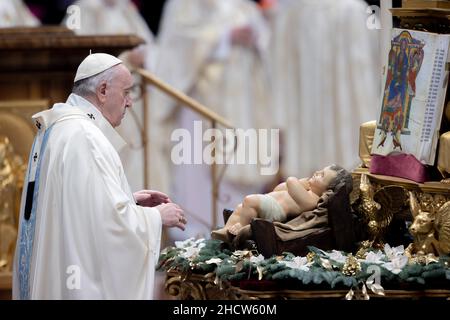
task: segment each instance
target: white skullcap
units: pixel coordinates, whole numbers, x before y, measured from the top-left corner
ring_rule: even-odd
[[[77,70],[75,77],[74,82],[76,82],[80,80],[85,79],[98,74],[118,64],[122,63],[121,60],[111,55],[103,53],[95,53],[89,55],[82,61]]]

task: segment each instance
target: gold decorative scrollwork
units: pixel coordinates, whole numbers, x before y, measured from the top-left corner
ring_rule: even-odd
[[[221,299],[234,300],[239,299],[234,288],[227,282],[217,284],[214,282],[215,278],[214,274],[208,274],[204,275],[196,274],[186,274],[182,275],[177,272],[172,271],[167,273],[165,284],[165,290],[169,295],[181,300],[223,300]]]

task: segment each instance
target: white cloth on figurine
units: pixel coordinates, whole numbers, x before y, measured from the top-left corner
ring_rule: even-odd
[[[55,104],[52,109],[41,112],[33,116],[39,129],[30,156],[28,173],[25,180],[25,185],[34,180],[35,190],[33,204],[27,211],[26,200],[27,188],[25,187],[22,198],[19,229],[13,278],[13,296],[17,299],[149,299],[153,298],[155,267],[159,254],[162,222],[158,209],[137,206],[130,189],[119,157],[116,150],[124,146],[124,141],[97,108],[81,97],[71,93],[66,103]]]
[[[285,222],[287,217],[282,207],[275,198],[269,195],[265,194],[260,194],[258,195],[260,202],[260,218],[266,219],[272,221]]]

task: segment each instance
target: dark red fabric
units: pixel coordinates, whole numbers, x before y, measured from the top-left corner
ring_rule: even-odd
[[[389,155],[385,156],[377,155],[372,155],[370,167],[370,173],[398,177],[408,179],[416,182],[421,183],[425,182],[427,178],[426,170],[426,166],[416,159],[413,155],[405,154],[397,154],[393,155]]]

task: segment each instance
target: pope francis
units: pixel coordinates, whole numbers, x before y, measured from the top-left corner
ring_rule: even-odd
[[[90,54],[79,66],[75,77],[73,90],[66,103],[56,103],[51,110],[40,112],[32,117],[39,131],[32,146],[22,198],[19,229],[14,266],[13,283],[13,298],[18,299],[153,299],[155,264],[159,256],[161,230],[162,226],[177,227],[184,230],[186,221],[183,211],[164,194],[156,191],[144,190],[132,194],[117,152],[125,144],[114,128],[120,124],[127,110],[132,104],[129,94],[134,81],[128,69],[115,57],[102,53]]]

